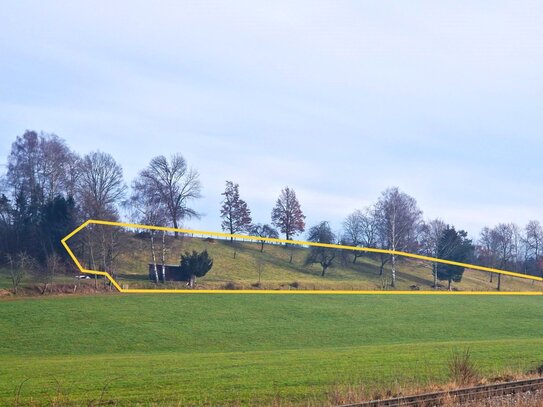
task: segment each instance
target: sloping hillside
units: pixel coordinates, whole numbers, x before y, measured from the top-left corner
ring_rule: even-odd
[[[352,254],[338,250],[334,265],[326,271],[325,277],[321,276],[322,268],[318,265],[305,265],[309,249],[297,246],[287,247],[280,245],[265,245],[262,253],[259,242],[217,240],[186,236],[178,239],[169,236],[166,243],[167,251],[167,264],[178,264],[182,252],[186,251],[207,249],[214,261],[213,269],[204,277],[197,281],[197,288],[225,288],[238,289],[242,288],[265,289],[329,289],[358,290],[362,289],[377,290],[390,289],[390,265],[386,264],[382,277],[379,272],[379,262],[377,258],[361,257],[354,264]],[[119,259],[118,270],[118,280],[125,288],[154,287],[153,283],[148,280],[148,265],[152,258],[149,239],[130,237],[124,246],[123,252]],[[424,290],[432,289],[433,281],[430,262],[406,260],[400,260],[397,270],[397,280],[396,289],[401,290],[419,289]],[[497,278],[491,283],[489,273],[470,270],[466,270],[462,282],[454,284],[454,289],[471,291],[478,290],[495,290]],[[506,276],[502,276],[502,291],[543,291],[543,284]],[[157,256],[160,257],[160,242],[156,242],[157,246]],[[166,283],[181,288],[181,283]]]

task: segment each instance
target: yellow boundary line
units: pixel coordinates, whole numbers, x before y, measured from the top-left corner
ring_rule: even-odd
[[[470,269],[505,275],[537,281],[543,281],[542,277],[527,275],[509,271],[425,256],[406,252],[364,247],[358,247],[336,244],[331,244],[244,235],[166,227],[99,220],[88,220],[81,225],[61,240],[61,242],[79,270],[83,273],[105,276],[115,287],[121,293],[173,293],[196,294],[335,294],[347,294],[412,295],[516,295],[541,296],[543,292],[518,291],[514,292],[488,291],[387,291],[365,290],[241,290],[224,290],[220,289],[214,290],[156,289],[124,289],[106,272],[84,269],[66,242],[84,228],[91,224],[132,228],[137,229],[149,229],[190,234],[261,241],[272,243],[282,243],[309,246],[320,247],[377,253],[392,254],[404,257],[458,266]]]

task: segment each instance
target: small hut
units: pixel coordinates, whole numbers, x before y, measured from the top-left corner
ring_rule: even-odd
[[[165,281],[179,281],[188,282],[190,279],[190,275],[187,273],[183,273],[180,265],[176,265],[167,264],[165,267]],[[155,280],[154,264],[149,262],[149,279],[154,282]],[[157,264],[157,268],[159,281],[162,281],[162,264]]]

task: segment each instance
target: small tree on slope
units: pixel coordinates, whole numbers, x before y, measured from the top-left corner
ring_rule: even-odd
[[[181,263],[180,261],[181,271],[182,275],[190,275],[188,285],[190,288],[194,288],[196,277],[202,277],[206,275],[213,266],[213,259],[209,257],[207,250],[201,252],[197,252],[193,250],[192,253],[186,251],[181,257]]]

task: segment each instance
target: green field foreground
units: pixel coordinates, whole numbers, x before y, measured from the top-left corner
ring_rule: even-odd
[[[369,392],[394,386],[413,386],[448,382],[447,361],[453,351],[469,347],[481,371],[490,377],[509,372],[526,372],[543,364],[543,301],[542,297],[444,296],[416,296],[212,294],[121,295],[114,294],[95,296],[65,296],[2,300],[0,306],[0,405],[14,405],[17,386],[23,383],[20,393],[21,404],[49,405],[54,398],[78,405],[100,400],[111,400],[117,404],[211,405],[240,404],[303,403],[310,400],[328,403],[330,392],[344,385],[363,385]]]

